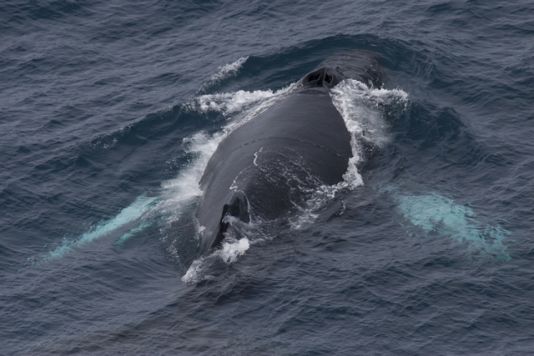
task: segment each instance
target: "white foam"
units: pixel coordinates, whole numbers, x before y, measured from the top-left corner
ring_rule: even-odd
[[[230,223],[232,228],[225,232],[225,237],[220,248],[213,251],[208,255],[197,258],[190,266],[181,279],[184,283],[194,284],[214,277],[208,274],[209,267],[216,263],[232,264],[237,261],[239,257],[244,255],[248,251],[252,245],[259,243],[272,238],[264,233],[257,221],[251,221],[246,223],[235,217],[231,216],[225,216],[225,222]],[[253,239],[249,239],[249,236],[253,236]]]
[[[228,263],[232,263],[236,261],[238,257],[244,254],[250,247],[250,241],[245,237],[240,239],[232,241],[227,241],[223,242],[221,249],[217,251],[222,260]]]
[[[401,104],[401,109],[405,108],[408,101],[408,94],[400,89],[380,89],[369,87],[360,81],[352,79],[346,79],[341,82],[331,90],[331,95],[333,103],[343,118],[350,133],[356,138],[360,140],[364,140],[381,147],[389,141],[389,136],[387,131],[388,125],[384,117],[383,107],[393,105]]]
[[[241,57],[237,59],[237,60],[233,62],[219,67],[217,72],[210,77],[209,82],[211,84],[213,84],[229,77],[236,74],[242,66],[248,59],[249,56]]]
[[[210,279],[210,276],[206,274],[206,269],[214,259],[221,260],[225,263],[228,264],[234,263],[238,258],[240,256],[244,255],[246,251],[250,248],[251,243],[247,237],[244,237],[240,239],[227,238],[222,244],[221,248],[216,250],[206,257],[201,257],[193,261],[193,262],[181,279],[185,283],[190,284],[194,284],[206,279]]]
[[[186,207],[196,199],[202,195],[202,190],[200,189],[199,182],[210,158],[215,151],[219,143],[225,136],[225,132],[220,132],[213,135],[209,135],[203,132],[199,132],[183,141],[187,151],[195,156],[189,166],[182,170],[176,178],[162,182],[162,201],[158,204],[158,208],[161,212],[165,213],[171,222],[179,218]]]
[[[294,217],[290,217],[289,221],[291,229],[298,230],[304,228],[313,224],[319,215],[316,213],[314,213],[314,207],[309,207],[304,209],[303,209]],[[315,205],[314,203],[310,205]]]
[[[220,112],[227,115],[239,112],[255,104],[261,104],[262,107],[266,105],[270,106],[272,100],[282,96],[293,90],[297,84],[293,84],[277,91],[267,90],[262,90],[250,91],[240,90],[235,92],[223,93],[207,94],[199,96],[185,107],[191,110],[204,113],[212,111],[213,112]]]
[[[189,284],[193,284],[197,283],[201,281],[204,275],[204,270],[206,265],[205,263],[205,259],[202,257],[193,261],[192,263],[186,272],[181,278],[182,282]]]
[[[253,165],[257,167],[258,167],[258,158],[259,154],[263,151],[263,146],[259,148],[259,150],[254,153],[253,158],[254,156],[253,161]]]
[[[344,176],[344,181],[350,188],[354,188],[363,184],[363,180],[356,167],[362,159],[361,152],[361,142],[366,141],[378,147],[382,147],[389,141],[389,137],[387,129],[388,125],[384,116],[384,106],[401,104],[401,110],[406,107],[408,100],[408,94],[400,89],[381,89],[370,87],[360,81],[353,79],[347,79],[342,81],[331,90],[332,102],[344,120],[348,131],[351,135],[351,144],[353,157],[350,159],[348,169]]]

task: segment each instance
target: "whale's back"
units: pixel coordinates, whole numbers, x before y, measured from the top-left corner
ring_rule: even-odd
[[[348,166],[348,161],[351,156],[350,136],[342,118],[334,106],[327,90],[314,88],[305,88],[276,103],[266,111],[237,129],[221,142],[208,164],[201,181],[201,187],[204,193],[197,215],[200,224],[204,229],[205,248],[211,247],[217,239],[225,206],[232,206],[237,193],[244,194],[251,213],[268,220],[289,215],[296,205],[303,204],[308,194],[321,185],[331,185],[341,181]]]

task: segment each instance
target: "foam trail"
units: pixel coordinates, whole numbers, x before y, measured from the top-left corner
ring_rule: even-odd
[[[427,233],[434,231],[440,235],[449,237],[454,240],[462,243],[466,243],[472,250],[484,252],[503,260],[509,260],[510,256],[507,252],[503,242],[509,232],[499,226],[481,225],[475,219],[475,213],[471,208],[457,204],[451,199],[450,199],[434,193],[422,195],[398,195],[394,198],[398,201],[398,207],[402,215],[412,224],[420,228]]]
[[[64,240],[62,244],[48,254],[45,258],[45,260],[52,260],[60,258],[70,252],[75,248],[80,247],[103,237],[118,229],[136,221],[141,218],[152,209],[156,201],[156,197],[150,197],[140,196],[130,205],[122,210],[114,217],[98,224],[74,240]]]

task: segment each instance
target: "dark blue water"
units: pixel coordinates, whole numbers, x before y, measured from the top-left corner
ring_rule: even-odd
[[[531,1],[415,1],[405,4],[389,1],[244,1],[7,1],[0,6],[0,353],[8,355],[85,353],[245,355],[415,354],[532,354],[534,350],[534,109],[534,6]],[[202,262],[192,251],[195,235],[191,220],[201,166],[230,122],[254,116],[255,110],[286,92],[299,78],[335,52],[361,49],[378,52],[385,75],[384,91],[371,93],[351,107],[354,123],[372,114],[380,123],[380,148],[358,168],[363,183],[336,196],[337,214],[321,214],[302,226],[281,228],[266,238],[249,235],[250,245],[229,246],[229,252]],[[394,97],[373,108],[373,99]],[[360,104],[365,115],[354,115]],[[354,92],[344,91],[346,101]]]

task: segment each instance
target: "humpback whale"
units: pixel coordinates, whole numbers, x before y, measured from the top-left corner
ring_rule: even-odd
[[[298,82],[298,89],[274,104],[265,111],[234,130],[220,143],[207,165],[200,182],[203,195],[196,211],[196,217],[199,227],[200,251],[205,252],[221,245],[233,217],[247,223],[253,218],[265,221],[287,218],[306,202],[319,186],[336,184],[342,180],[352,156],[351,138],[343,119],[333,104],[329,90],[346,78],[356,79],[376,88],[381,85],[381,76],[376,55],[365,50],[330,58],[304,77]]]

